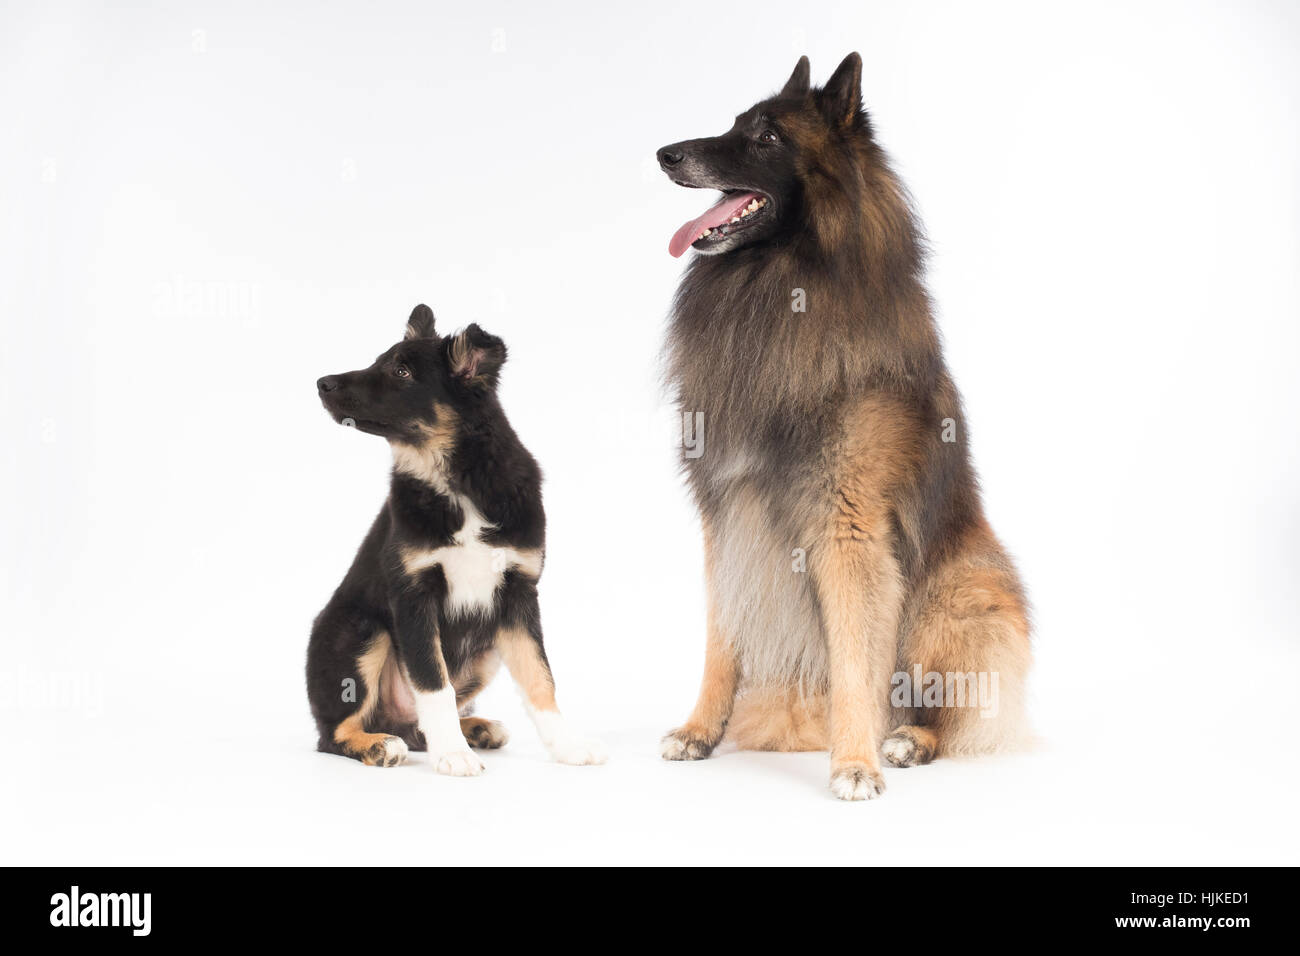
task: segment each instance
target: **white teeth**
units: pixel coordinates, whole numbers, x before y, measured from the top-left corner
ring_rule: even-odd
[[[756,198],[740,211],[739,215],[732,217],[727,225],[738,223],[741,219],[762,208],[767,204],[767,198]],[[705,230],[698,236],[696,241],[708,237],[714,232],[713,227]],[[725,234],[725,227],[719,227],[720,231]]]

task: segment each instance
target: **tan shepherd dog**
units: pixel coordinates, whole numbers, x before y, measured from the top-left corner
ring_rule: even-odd
[[[860,103],[861,60],[856,53],[846,58],[823,88],[810,88],[808,58],[802,58],[782,91],[740,115],[726,135],[676,143],[658,151],[660,166],[679,185],[721,190],[721,201],[677,232],[669,248],[675,256],[694,249],[674,304],[666,355],[668,375],[693,442],[684,467],[703,519],[709,615],[703,685],[693,713],[661,745],[666,759],[703,759],[727,736],[744,749],[831,750],[831,791],[844,800],[872,799],[884,790],[880,758],[899,768],[925,763],[937,756],[986,752],[1021,743],[1025,736],[1023,695],[1031,657],[1027,605],[1017,573],[983,515],[960,398],[944,363],[923,277],[923,240],[905,190],[891,170]]]

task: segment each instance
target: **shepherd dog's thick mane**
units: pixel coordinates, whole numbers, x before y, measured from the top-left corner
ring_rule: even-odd
[[[802,209],[793,232],[719,256],[697,256],[689,263],[674,302],[665,358],[667,381],[685,407],[717,412],[716,421],[732,421],[738,411],[753,424],[778,409],[797,415],[815,413],[840,398],[871,387],[923,392],[932,388],[943,371],[929,297],[922,282],[927,244],[911,199],[864,125],[846,143],[839,137],[825,144],[825,154],[799,171]]]

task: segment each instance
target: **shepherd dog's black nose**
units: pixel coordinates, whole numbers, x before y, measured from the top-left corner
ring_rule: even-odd
[[[672,146],[660,148],[657,154],[658,160],[662,168],[667,169],[677,165],[681,162],[684,157],[683,153]]]
[[[329,392],[335,390],[339,387],[340,382],[338,376],[328,376],[318,379],[317,383],[319,392]]]

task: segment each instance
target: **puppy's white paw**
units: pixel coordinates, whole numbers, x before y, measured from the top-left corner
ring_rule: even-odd
[[[879,771],[871,769],[864,764],[847,764],[833,770],[829,787],[837,798],[848,801],[869,800],[877,798],[884,792],[885,786],[883,777]]]
[[[368,748],[362,756],[363,763],[372,766],[393,767],[403,763],[407,758],[409,751],[405,741],[395,736],[384,736]]]
[[[463,750],[431,754],[431,759],[437,772],[441,774],[463,777],[480,775],[485,768],[482,762],[471,750],[467,748]]]
[[[553,743],[550,749],[553,757],[559,763],[571,765],[597,765],[605,763],[608,758],[607,750],[602,742],[594,739],[572,738]]]

